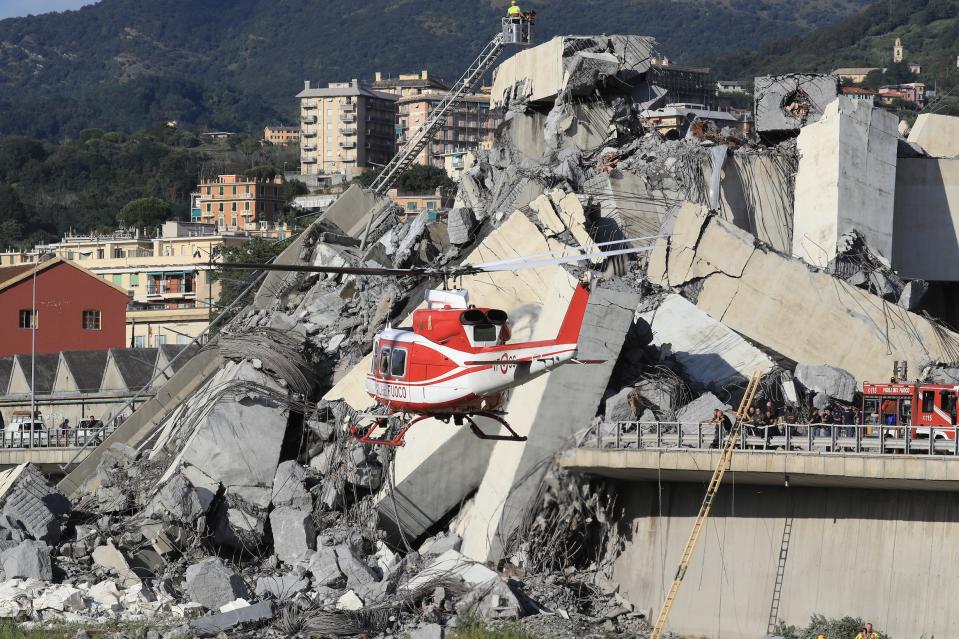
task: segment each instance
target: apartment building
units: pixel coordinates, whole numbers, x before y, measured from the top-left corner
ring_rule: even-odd
[[[240,175],[221,175],[216,178],[201,181],[198,188],[199,194],[198,202],[200,214],[200,222],[215,225],[219,231],[249,231],[268,228],[275,223],[283,206],[282,190],[284,182],[281,177],[270,180],[251,178]]]
[[[445,158],[452,153],[463,152],[479,148],[486,142],[491,141],[500,120],[490,112],[490,96],[486,93],[465,96],[456,107],[430,144],[425,147],[416,160],[418,164],[435,166],[439,168],[445,168]],[[401,98],[398,102],[398,143],[401,147],[429,118],[434,109],[439,106],[447,94],[443,92],[426,92]]]
[[[223,248],[242,244],[251,238],[252,233],[222,233],[215,226],[172,221],[164,224],[160,233],[153,237],[122,231],[104,236],[65,236],[61,242],[36,247],[32,252],[8,251],[0,254],[0,266],[34,263],[39,255],[52,255],[74,262],[116,288],[126,291],[130,299],[126,314],[125,345],[137,347],[157,347],[166,344],[185,344],[204,331],[209,322],[212,306],[219,297],[221,286],[210,277],[211,261],[216,262]],[[284,237],[285,230],[271,233]]]
[[[270,144],[277,145],[284,145],[298,143],[300,138],[300,131],[299,127],[289,126],[268,126],[264,128],[264,141]]]
[[[419,73],[409,74],[401,74],[396,78],[385,76],[380,72],[376,72],[372,88],[379,91],[396,94],[401,97],[407,97],[424,93],[445,92],[451,88],[448,84],[430,77],[428,70],[424,70]]]
[[[312,87],[310,81],[305,82],[303,91],[299,93],[301,116],[301,174],[306,176],[339,173],[352,177],[370,167],[387,164],[395,154],[396,144],[397,95],[376,90],[355,79],[347,83],[330,83],[326,88]]]

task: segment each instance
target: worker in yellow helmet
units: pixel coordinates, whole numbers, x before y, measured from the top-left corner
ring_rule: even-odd
[[[508,10],[508,17],[512,18],[517,19],[522,17],[522,11],[518,5],[518,0],[511,0],[511,4]]]

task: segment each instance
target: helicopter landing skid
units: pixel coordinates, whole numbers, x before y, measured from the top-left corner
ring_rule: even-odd
[[[354,436],[359,443],[370,445],[378,445],[392,447],[400,447],[405,445],[404,437],[411,427],[418,422],[429,418],[429,416],[421,415],[407,422],[401,426],[391,435],[391,429],[389,425],[389,418],[385,417],[377,417],[371,427],[361,435],[357,430],[353,430]],[[385,433],[380,437],[373,437],[373,433],[379,428],[385,428]]]
[[[495,413],[487,412],[481,412],[474,415],[465,415],[463,416],[468,423],[472,431],[479,439],[497,441],[504,441],[525,442],[529,438],[520,435],[501,417]],[[485,417],[494,420],[501,424],[509,431],[509,435],[494,435],[486,434],[476,423],[471,417]]]
[[[376,445],[392,447],[401,447],[405,445],[405,435],[417,422],[434,417],[448,423],[450,416],[441,417],[437,416],[420,415],[411,420],[396,427],[391,428],[388,417],[380,416],[376,417],[372,425],[364,431],[357,427],[352,427],[351,431],[358,443],[369,445]],[[527,437],[519,435],[503,418],[493,412],[481,412],[471,415],[453,415],[455,425],[463,425],[464,419],[476,437],[483,440],[525,442]],[[509,433],[505,435],[491,435],[483,431],[472,417],[483,417],[491,419],[503,425]],[[384,433],[377,437],[373,436],[375,431],[380,428],[384,429]]]

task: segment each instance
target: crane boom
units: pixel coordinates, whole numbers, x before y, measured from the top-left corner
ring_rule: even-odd
[[[661,639],[668,621],[672,608],[698,542],[701,532],[710,513],[713,501],[721,486],[725,474],[729,467],[741,429],[741,425],[756,394],[761,380],[760,372],[756,371],[751,377],[736,415],[736,421],[723,449],[718,463],[713,473],[694,525],[680,558],[675,577],[671,585],[649,639]],[[717,424],[716,428],[720,429],[721,425]]]
[[[369,188],[374,192],[382,196],[390,189],[395,181],[415,160],[424,147],[433,139],[440,128],[444,125],[455,108],[467,94],[472,92],[476,84],[496,62],[505,48],[506,40],[503,33],[497,33],[454,85],[440,104],[432,110],[427,121],[411,135],[404,146],[385,167]]]

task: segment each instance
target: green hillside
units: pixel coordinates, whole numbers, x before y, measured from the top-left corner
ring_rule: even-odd
[[[808,34],[767,44],[754,50],[727,55],[716,61],[717,74],[732,78],[749,78],[760,74],[796,71],[829,72],[840,67],[889,67],[892,63],[893,44],[898,36],[903,40],[906,61],[920,63],[923,69],[921,79],[932,85],[936,82],[947,88],[959,82],[955,59],[959,53],[959,0],[885,0],[865,9],[862,13]]]
[[[506,0],[458,0],[451,2],[416,0],[368,0],[340,3],[312,0],[104,0],[78,11],[0,21],[0,135],[13,133],[52,140],[74,137],[89,126],[129,132],[169,119],[213,129],[252,130],[270,122],[292,121],[296,112],[293,98],[305,78],[320,82],[371,77],[376,69],[392,74],[428,68],[438,76],[454,79],[496,30]],[[665,54],[677,61],[697,61],[807,32],[855,13],[872,0],[811,0],[799,3],[782,0],[525,0],[525,8],[539,11],[538,40],[558,34],[635,33],[656,36]]]

